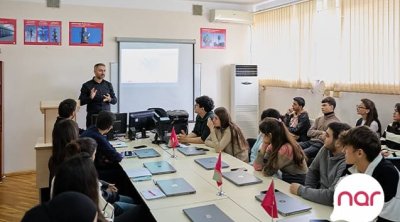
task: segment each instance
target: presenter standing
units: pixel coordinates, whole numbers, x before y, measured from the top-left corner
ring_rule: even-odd
[[[97,114],[101,111],[110,111],[110,104],[114,105],[118,102],[113,89],[112,84],[104,79],[106,70],[106,66],[102,63],[99,63],[94,66],[94,77],[90,80],[86,82],[82,85],[81,92],[79,99],[82,106],[87,104],[87,108],[86,125],[87,129],[91,124],[92,126],[91,121],[92,115]]]

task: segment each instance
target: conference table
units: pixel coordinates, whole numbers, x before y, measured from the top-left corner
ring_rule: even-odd
[[[144,145],[155,150],[160,153],[160,157],[140,159],[136,157],[132,158],[124,158],[120,164],[124,170],[134,169],[143,167],[143,163],[159,161],[166,161],[172,165],[177,172],[169,174],[153,175],[152,180],[133,182],[132,183],[138,192],[156,188],[155,182],[158,180],[178,178],[183,178],[196,189],[196,194],[182,195],[149,200],[142,198],[157,221],[190,221],[188,217],[183,213],[183,209],[212,204],[214,204],[234,221],[271,221],[271,218],[262,207],[260,202],[255,199],[255,195],[268,188],[273,179],[275,188],[313,208],[310,212],[303,213],[285,217],[280,214],[278,221],[282,219],[292,219],[299,222],[314,219],[329,219],[332,212],[333,208],[312,202],[289,193],[289,184],[277,178],[263,176],[261,172],[255,171],[252,166],[226,153],[222,153],[222,161],[228,164],[229,168],[222,169],[222,172],[229,171],[233,168],[247,169],[247,173],[252,174],[262,180],[262,183],[243,186],[237,186],[229,181],[223,179],[222,189],[225,195],[217,195],[218,189],[216,182],[212,179],[214,171],[205,169],[193,161],[197,158],[216,157],[219,155],[213,149],[201,144],[191,144],[190,146],[200,147],[209,149],[205,155],[185,156],[177,150],[175,152],[164,145],[159,146],[151,143],[151,139],[148,138],[125,142],[129,147],[122,148],[118,148],[117,151],[135,150],[133,146]],[[170,157],[175,153],[175,158]]]

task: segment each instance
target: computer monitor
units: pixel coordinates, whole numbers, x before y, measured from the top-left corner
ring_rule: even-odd
[[[107,135],[108,140],[109,139],[113,139],[116,136],[125,135],[127,130],[127,113],[114,113],[114,114],[116,118],[113,124],[113,127]],[[96,123],[98,114],[93,114],[91,120],[91,125],[95,125]]]
[[[129,128],[135,128],[136,133],[137,132],[142,132],[142,137],[140,138],[148,138],[147,134],[146,136],[146,131],[155,129],[155,114],[153,110],[145,110],[147,111],[143,111],[133,112],[129,113]]]

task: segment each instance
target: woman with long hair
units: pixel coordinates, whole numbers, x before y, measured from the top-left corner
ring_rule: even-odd
[[[245,162],[248,162],[248,150],[249,148],[246,140],[240,128],[232,121],[229,113],[225,107],[219,107],[214,110],[215,114],[213,118],[208,119],[207,125],[210,130],[210,134],[207,138],[205,142],[206,145],[215,149],[216,152],[220,152],[222,151],[227,153]]]
[[[381,135],[381,124],[378,118],[378,113],[376,108],[374,102],[369,99],[363,98],[365,99],[361,99],[361,103],[360,104],[356,106],[358,115],[361,115],[361,118],[357,120],[356,125],[356,126],[360,126],[364,125],[369,127],[373,132],[377,132],[376,133],[379,138]]]
[[[383,145],[383,149],[382,153],[385,157],[390,156],[391,153],[393,156],[397,156],[395,152],[392,150],[400,150],[400,103],[396,103],[394,108],[393,117],[393,122],[388,125],[383,134],[381,138],[381,144]],[[387,150],[388,147],[391,151]]]
[[[66,160],[57,168],[52,189],[52,196],[55,197],[63,192],[72,191],[78,192],[84,194],[90,198],[94,202],[96,206],[100,206],[99,188],[96,169],[90,155],[86,153],[82,153],[69,158]],[[103,210],[98,207],[98,221],[107,221],[104,217]],[[109,217],[113,218],[113,215],[106,215]]]
[[[263,142],[264,144],[260,150],[253,166],[254,166],[255,170],[262,170],[266,176],[271,176],[281,171],[283,180],[290,183],[295,182],[302,184],[304,184],[305,176],[307,172],[306,155],[294,138],[290,133],[282,121],[272,118],[267,117],[260,123],[259,128],[264,137],[263,138]]]
[[[79,130],[78,126],[76,122],[70,119],[65,119],[54,125],[54,128],[52,134],[52,155],[49,160],[48,166],[50,173],[49,183],[53,177],[57,167],[62,164],[66,157],[66,150],[65,148],[68,143],[78,138],[79,136]]]

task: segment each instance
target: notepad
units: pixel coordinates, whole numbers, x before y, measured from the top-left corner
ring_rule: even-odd
[[[148,200],[161,198],[166,197],[164,193],[158,188],[153,188],[151,189],[147,189],[140,192],[145,199]]]
[[[126,173],[130,179],[134,182],[140,181],[151,180],[152,176],[152,175],[148,169],[146,168],[137,168],[133,169],[129,169],[125,170]]]
[[[128,147],[128,146],[125,142],[121,141],[117,141],[119,140],[115,141],[110,141],[110,144],[115,148],[119,148]]]

